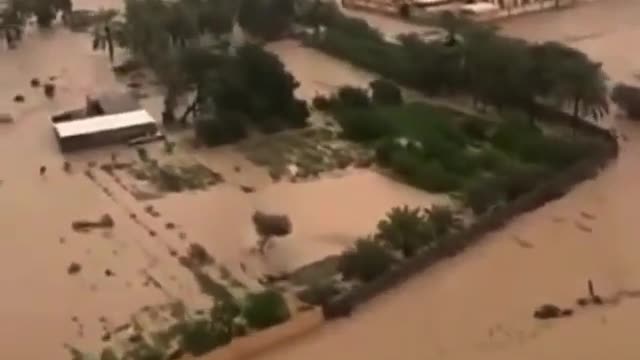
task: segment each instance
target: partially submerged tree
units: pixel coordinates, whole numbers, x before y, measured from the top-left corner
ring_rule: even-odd
[[[621,83],[615,85],[611,94],[611,98],[616,105],[624,111],[629,118],[636,120],[640,120],[640,87],[630,85]]]
[[[253,214],[252,219],[257,233],[261,237],[258,244],[258,250],[263,253],[270,240],[274,237],[280,237],[288,235],[292,230],[292,225],[290,220],[286,215],[272,214],[268,214],[258,211]]]

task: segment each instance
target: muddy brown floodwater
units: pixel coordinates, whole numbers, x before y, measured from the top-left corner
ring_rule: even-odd
[[[257,269],[286,270],[340,251],[359,235],[371,231],[380,217],[394,204],[427,205],[443,199],[398,184],[370,171],[346,172],[312,182],[270,185],[266,171],[251,167],[231,148],[184,152],[227,176],[227,183],[201,192],[170,196],[141,203],[122,191],[106,174],[96,171],[96,180],[110,190],[109,196],[82,174],[90,161],[105,161],[113,149],[88,151],[63,158],[57,147],[48,119],[51,114],[82,103],[88,91],[121,87],[111,73],[106,56],[91,52],[88,36],[58,29],[42,34],[33,29],[16,51],[0,50],[0,112],[10,111],[16,118],[16,124],[0,125],[0,277],[2,300],[0,311],[0,345],[4,356],[19,359],[67,359],[62,345],[67,342],[85,349],[97,349],[102,331],[101,316],[118,326],[140,307],[180,299],[193,308],[210,304],[169,251],[172,247],[182,253],[190,241],[202,243],[216,258],[235,272],[240,261],[247,261],[253,238],[249,216],[254,209],[291,213],[295,233],[276,244],[265,261],[253,260]],[[615,124],[627,136],[620,158],[597,178],[578,186],[571,194],[517,220],[461,256],[448,260],[358,310],[352,318],[331,323],[304,339],[265,355],[260,359],[414,359],[437,358],[462,360],[517,359],[637,359],[640,351],[635,335],[640,328],[636,318],[640,304],[624,297],[617,305],[580,310],[571,318],[552,323],[533,321],[533,309],[545,301],[568,307],[586,293],[586,279],[592,279],[598,292],[605,295],[640,289],[639,222],[635,220],[640,191],[635,186],[640,175],[640,129],[622,119]],[[640,68],[640,59],[627,54],[640,34],[640,0],[600,0],[572,10],[519,18],[504,24],[503,32],[535,40],[560,40],[576,46],[602,62],[613,79],[630,79]],[[345,83],[364,85],[372,76],[289,41],[270,45],[302,83],[299,94],[307,98]],[[79,234],[71,230],[70,223],[81,218],[94,219],[108,212],[116,222],[114,230]],[[349,12],[365,18],[389,35],[417,28],[382,16]],[[55,78],[59,93],[53,101],[28,85],[31,77]],[[121,0],[75,0],[76,8],[119,7]],[[143,105],[157,117],[159,98],[152,95]],[[81,264],[81,272],[70,277],[66,270],[73,261]],[[256,186],[257,192],[247,195],[238,190],[237,184]],[[157,233],[153,236],[129,216],[131,212]],[[61,171],[64,160],[72,161],[75,173],[68,175]],[[151,203],[163,216],[151,217],[142,209]],[[11,102],[17,92],[27,97],[23,105]],[[147,285],[146,273],[158,281],[162,288]],[[41,164],[50,168],[43,179],[37,174]],[[166,220],[176,223],[178,230],[164,229]],[[234,165],[242,163],[242,173],[233,172]],[[123,158],[134,154],[120,148]],[[186,240],[176,235],[179,230],[186,232]],[[103,276],[107,268],[116,276]]]
[[[605,297],[622,291],[640,289],[639,241],[640,224],[635,220],[640,191],[636,184],[640,174],[640,127],[623,119],[612,119],[616,126],[629,140],[622,143],[621,157],[598,177],[577,187],[565,197],[518,219],[460,256],[442,263],[359,309],[352,317],[332,323],[305,339],[267,354],[259,359],[430,359],[480,360],[589,359],[638,359],[640,351],[635,335],[640,328],[640,302],[629,298],[611,306],[578,310],[573,317],[559,321],[541,322],[533,319],[532,312],[540,304],[549,302],[564,306],[573,306],[577,297],[586,295],[588,278],[593,280],[597,291]],[[552,40],[565,42],[584,51],[602,63],[613,80],[633,81],[640,69],[640,58],[633,55],[633,47],[640,35],[640,0],[600,0],[586,3],[575,9],[516,18],[502,24],[504,33],[536,41]]]
[[[126,322],[142,307],[181,300],[191,309],[211,307],[211,299],[204,296],[190,274],[179,265],[175,255],[184,254],[190,242],[200,243],[223,265],[250,288],[257,286],[256,277],[265,272],[276,273],[289,270],[342,251],[358,237],[369,233],[391,207],[400,205],[423,206],[446,200],[394,182],[374,172],[363,170],[343,171],[313,182],[271,184],[266,170],[257,168],[230,147],[202,150],[179,147],[178,153],[191,157],[224,175],[227,182],[204,191],[168,196],[154,200],[138,201],[113,178],[92,165],[108,162],[114,150],[121,160],[136,158],[133,150],[114,147],[61,155],[49,119],[52,114],[83,105],[87,94],[99,91],[124,88],[114,77],[106,56],[92,51],[89,37],[56,27],[45,33],[30,27],[16,50],[0,49],[0,113],[8,112],[16,119],[14,124],[0,124],[0,285],[2,291],[2,305],[0,309],[0,347],[4,356],[21,359],[68,359],[64,343],[89,351],[100,351],[104,332]],[[275,44],[275,51],[288,58],[287,63],[297,75],[305,72],[313,61],[321,64],[319,77],[304,77],[300,95],[309,98],[317,91],[329,91],[344,83],[366,84],[373,77],[291,43]],[[250,252],[256,241],[250,214],[256,210],[289,213],[294,225],[292,234],[276,242],[263,259]],[[77,220],[95,220],[108,213],[116,223],[113,229],[79,233],[72,230],[71,223]],[[95,9],[121,6],[121,0],[75,0],[74,7]],[[144,88],[150,96],[142,101],[144,107],[159,119],[161,99],[153,87]],[[32,77],[58,85],[54,99],[45,98],[41,87],[31,88]],[[244,194],[239,185],[256,187],[254,194]],[[161,146],[149,146],[152,156],[159,156]],[[64,161],[71,162],[71,174],[63,172]],[[18,93],[26,98],[22,104],[12,100]],[[160,215],[153,215],[144,209],[151,205]],[[39,176],[39,167],[47,166],[46,176]],[[243,274],[241,263],[247,266],[248,274]],[[75,274],[67,274],[73,263]],[[242,165],[242,172],[234,171],[237,165]]]

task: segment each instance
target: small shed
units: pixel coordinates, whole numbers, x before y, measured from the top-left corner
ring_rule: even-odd
[[[110,144],[125,143],[132,139],[145,136],[156,134],[158,131],[157,123],[146,110],[136,110],[127,112],[99,116],[75,120],[53,123],[54,128],[61,150],[65,152]]]

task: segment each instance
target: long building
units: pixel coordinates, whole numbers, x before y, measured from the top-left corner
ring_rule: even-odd
[[[65,152],[104,145],[118,143],[125,143],[133,139],[153,135],[158,132],[157,123],[146,110],[140,109],[138,110],[74,120],[53,123],[55,133],[57,137],[61,150]]]

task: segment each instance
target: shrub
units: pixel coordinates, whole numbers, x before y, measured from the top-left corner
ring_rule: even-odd
[[[236,303],[235,299],[223,299],[221,300],[216,300],[216,302],[210,313],[212,321],[218,323],[226,324],[230,326],[233,321],[237,316],[241,314],[241,310],[240,306]]]
[[[354,247],[344,252],[341,256],[338,268],[345,279],[357,279],[364,282],[370,281],[378,277],[388,270],[393,264],[395,260],[392,254],[383,246],[375,242],[370,238],[364,238],[356,241]]]
[[[387,120],[380,114],[353,110],[351,111],[344,111],[338,114],[337,119],[343,130],[343,135],[347,138],[352,140],[361,142],[375,140],[387,135],[391,132],[391,126]]]
[[[548,174],[548,170],[543,167],[534,165],[512,164],[512,165],[504,169],[500,175],[505,194],[508,201],[514,200],[521,195],[534,189]]]
[[[613,88],[611,98],[615,104],[623,110],[629,118],[633,119],[640,120],[640,87],[619,83]]]
[[[306,101],[298,99],[293,99],[291,105],[291,107],[287,113],[287,117],[286,120],[289,125],[294,128],[305,128],[308,124],[308,119],[310,115],[310,112]]]
[[[453,230],[461,225],[460,219],[458,219],[453,211],[450,207],[441,205],[434,205],[431,209],[427,210],[428,216],[428,221],[431,225],[431,229],[439,236],[447,234]]]
[[[359,108],[367,107],[371,104],[366,90],[360,88],[349,86],[343,86],[338,89],[337,94],[337,98],[340,103],[340,105],[348,108],[352,107]]]
[[[422,189],[433,192],[447,192],[457,190],[460,186],[460,179],[454,174],[449,172],[436,160],[431,160],[420,165],[416,168],[415,173],[409,180],[410,183]]]
[[[503,189],[500,179],[493,176],[483,176],[471,181],[465,188],[463,192],[463,199],[466,205],[472,209],[475,214],[483,214],[493,206],[497,205],[505,201],[506,195]]]
[[[394,83],[390,81],[382,79],[378,79],[370,82],[369,86],[372,92],[372,101],[377,104],[382,105],[399,105],[403,103],[403,100],[400,88]]]
[[[220,145],[235,142],[247,136],[246,126],[249,122],[249,118],[245,114],[237,112],[225,112],[218,117],[202,118],[197,119],[195,125],[195,129],[197,137],[206,144],[210,146]]]
[[[284,215],[279,215],[267,214],[256,210],[252,216],[252,220],[258,234],[265,237],[274,236],[287,236],[292,230],[292,225],[288,216]]]
[[[375,147],[375,151],[376,159],[378,163],[384,166],[389,166],[393,152],[398,148],[398,146],[395,141],[391,138],[387,137],[378,142]]]
[[[322,95],[316,95],[312,100],[312,104],[314,108],[320,111],[328,111],[331,107],[331,100],[329,97]]]
[[[232,340],[230,327],[220,326],[219,325],[206,320],[199,320],[185,324],[181,332],[181,345],[183,350],[194,356],[202,355],[211,351],[219,346],[227,344]]]
[[[461,128],[464,133],[471,138],[477,140],[484,140],[487,138],[490,125],[487,121],[481,119],[471,118],[466,120],[461,124]]]
[[[427,218],[423,209],[419,208],[410,208],[406,206],[402,207],[394,207],[387,213],[386,218],[380,221],[377,226],[376,240],[380,241],[399,251],[406,257],[411,257],[432,238],[431,234],[425,226]]]
[[[297,295],[300,300],[306,303],[313,305],[322,305],[332,298],[340,293],[339,289],[334,281],[324,281],[320,282],[314,283],[298,293]]]
[[[243,314],[249,326],[258,329],[264,329],[282,323],[289,319],[290,313],[285,299],[279,292],[270,289],[257,293],[247,294],[243,310]]]

